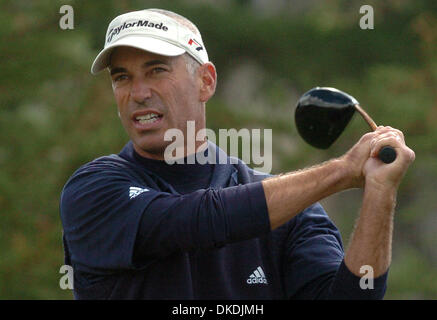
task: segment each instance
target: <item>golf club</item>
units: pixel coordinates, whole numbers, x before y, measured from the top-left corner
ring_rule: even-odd
[[[301,137],[308,143],[316,148],[327,149],[335,142],[350,121],[355,111],[358,111],[373,131],[377,128],[376,124],[371,118],[363,109],[355,98],[337,89],[328,87],[316,87],[303,94],[299,100],[295,112],[295,120],[296,126]],[[379,151],[378,158],[386,164],[393,162],[396,158],[396,152],[391,146],[385,146]]]

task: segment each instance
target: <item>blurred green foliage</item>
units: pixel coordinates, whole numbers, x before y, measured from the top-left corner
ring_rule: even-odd
[[[218,69],[219,81],[216,95],[207,105],[207,128],[273,128],[273,173],[295,170],[318,163],[340,155],[353,145],[368,128],[357,116],[330,150],[322,151],[311,148],[298,137],[293,121],[294,106],[300,95],[314,86],[333,86],[352,94],[378,123],[399,128],[405,133],[407,143],[416,151],[416,160],[408,172],[399,190],[393,244],[393,260],[386,299],[437,299],[437,203],[436,199],[437,177],[437,2],[422,0],[366,1],[375,8],[375,30],[360,30],[360,1],[312,1],[311,5],[301,6],[306,1],[282,1],[282,8],[267,11],[254,5],[254,1],[224,1],[220,6],[212,1],[84,1],[38,1],[10,0],[0,3],[0,62],[2,73],[0,82],[0,299],[72,299],[72,292],[59,289],[59,268],[63,265],[62,228],[59,217],[59,196],[65,181],[79,166],[101,155],[119,152],[128,139],[119,122],[108,76],[103,74],[93,78],[89,72],[92,61],[101,48],[108,23],[118,14],[147,7],[159,7],[177,12],[193,20],[201,31],[211,59]],[[341,231],[346,245],[361,204],[361,190],[350,190],[321,201]],[[74,30],[61,30],[59,9],[65,3],[74,7]]]

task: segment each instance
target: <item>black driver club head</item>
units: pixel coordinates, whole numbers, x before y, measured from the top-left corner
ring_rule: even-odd
[[[329,148],[341,134],[351,119],[355,111],[355,105],[359,104],[355,98],[337,89],[328,87],[316,87],[303,94],[297,104],[295,112],[295,123],[299,134],[305,141],[316,148],[325,149]]]

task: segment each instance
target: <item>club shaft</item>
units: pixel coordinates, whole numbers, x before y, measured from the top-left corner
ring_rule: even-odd
[[[357,103],[355,106],[356,109],[361,115],[368,124],[372,130],[373,131],[375,131],[377,127],[376,123],[373,120]]]
[[[387,164],[391,163],[392,162],[396,159],[396,151],[390,146],[385,146],[379,151],[378,158],[382,161]],[[357,103],[355,106],[356,110],[360,113],[365,120],[373,131],[375,131],[377,127],[376,123],[373,120]]]

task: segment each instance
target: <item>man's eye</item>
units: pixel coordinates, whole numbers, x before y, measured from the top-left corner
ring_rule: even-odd
[[[116,82],[118,82],[124,80],[128,78],[127,75],[118,75],[120,76],[116,76],[113,81]]]
[[[167,70],[161,67],[156,67],[152,69],[152,73],[155,74],[159,73],[164,72]]]

